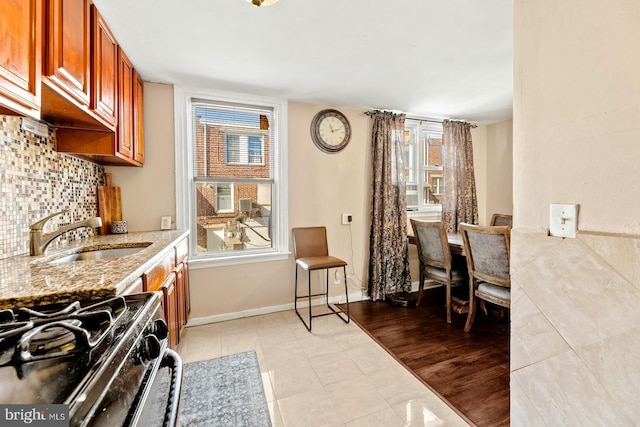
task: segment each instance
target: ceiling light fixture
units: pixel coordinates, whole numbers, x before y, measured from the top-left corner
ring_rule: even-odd
[[[264,6],[269,6],[274,4],[279,0],[246,0],[250,3],[257,7]]]

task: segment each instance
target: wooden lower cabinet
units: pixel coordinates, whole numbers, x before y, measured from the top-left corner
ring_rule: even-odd
[[[176,245],[142,275],[142,290],[146,292],[153,291],[159,291],[163,292],[162,305],[169,332],[169,344],[172,349],[180,342],[180,336],[188,320],[190,312],[190,299],[187,256],[188,250],[188,240],[186,237]]]

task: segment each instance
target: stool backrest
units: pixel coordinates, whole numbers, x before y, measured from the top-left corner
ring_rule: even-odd
[[[313,256],[329,256],[326,232],[326,227],[322,226],[318,226],[316,227],[298,227],[292,229],[294,252],[295,259]]]

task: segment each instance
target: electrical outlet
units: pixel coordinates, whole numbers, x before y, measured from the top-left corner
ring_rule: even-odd
[[[342,224],[344,225],[348,225],[352,223],[353,219],[353,218],[352,214],[342,214]]]
[[[171,216],[163,216],[161,219],[161,230],[170,230],[171,228],[171,224],[172,220]]]
[[[339,271],[337,269],[334,273],[334,284],[340,284],[341,282],[341,276]]]

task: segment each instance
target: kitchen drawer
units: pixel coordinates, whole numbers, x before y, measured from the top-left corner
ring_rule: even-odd
[[[176,258],[173,250],[168,253],[157,263],[143,274],[142,278],[144,286],[144,291],[155,291],[160,290],[164,281],[173,271],[175,267],[175,260]]]
[[[188,239],[186,238],[179,242],[176,246],[176,265],[177,265],[183,262],[184,260],[188,255]]]

